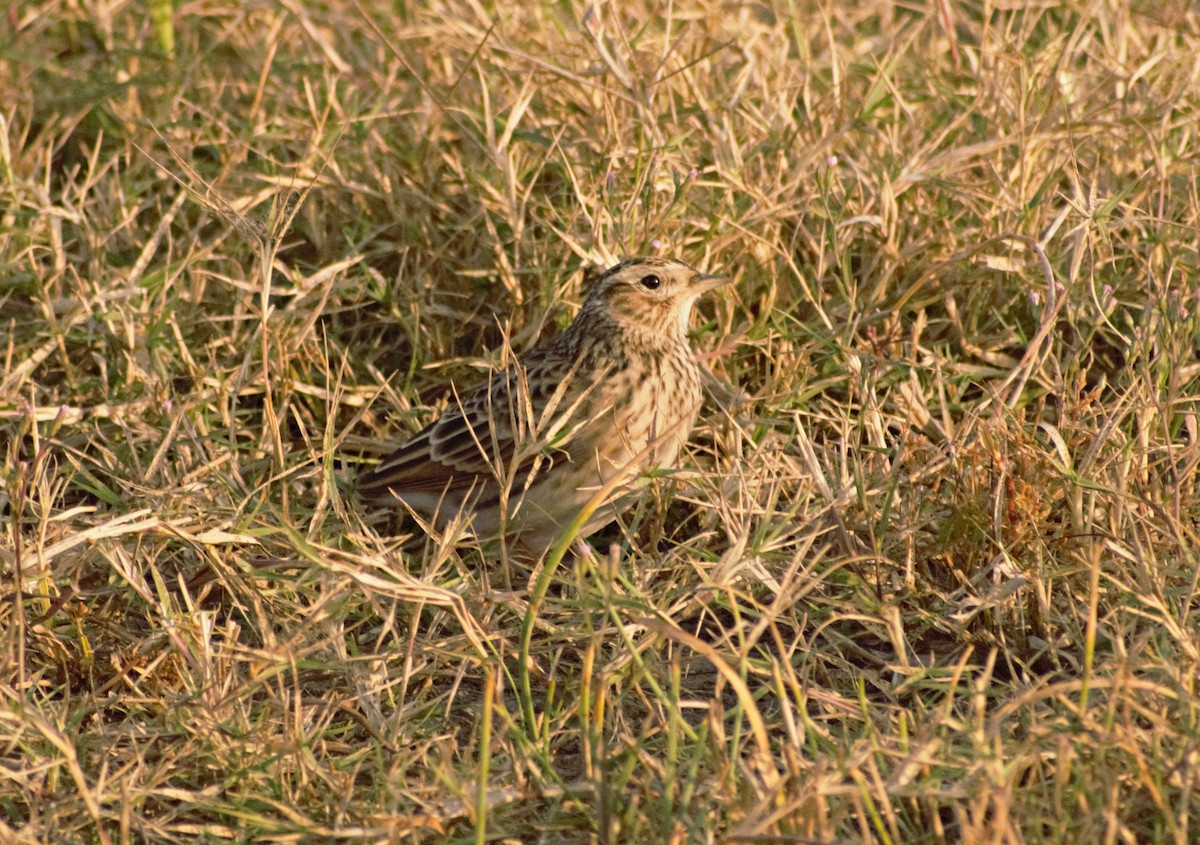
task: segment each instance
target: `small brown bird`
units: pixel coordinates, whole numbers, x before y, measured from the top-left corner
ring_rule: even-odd
[[[564,334],[522,356],[519,364],[494,373],[476,392],[455,400],[437,419],[381,463],[359,475],[358,486],[364,499],[374,504],[403,505],[440,527],[461,512],[479,539],[507,536],[540,553],[553,544],[599,489],[612,480],[618,491],[590,516],[579,535],[585,536],[614,520],[629,482],[653,466],[671,466],[690,433],[702,402],[700,370],[686,337],[690,311],[699,296],[728,282],[726,278],[703,274],[677,259],[630,258],[605,271],[591,288],[580,311]]]

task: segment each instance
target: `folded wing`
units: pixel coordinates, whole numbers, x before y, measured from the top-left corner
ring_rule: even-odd
[[[491,374],[487,383],[464,399],[453,401],[443,414],[381,463],[358,477],[359,492],[368,500],[394,501],[397,495],[456,493],[491,485],[511,473],[513,490],[521,490],[529,482],[531,473],[544,472],[557,460],[571,459],[567,449],[545,450],[544,446],[571,429],[576,422],[589,389],[569,391],[566,386],[576,381],[563,375],[571,366],[552,354],[540,354],[525,364]]]

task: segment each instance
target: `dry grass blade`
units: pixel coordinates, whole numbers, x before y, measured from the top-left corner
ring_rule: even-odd
[[[0,841],[55,843],[223,840],[485,842],[1192,842],[1200,839],[1196,786],[1200,659],[1200,128],[1200,12],[1191,4],[758,3],[584,4],[290,0],[277,4],[60,3],[25,0],[0,19],[0,724]],[[609,527],[576,539],[609,491],[568,513],[546,563],[531,571],[519,548],[472,541],[468,515],[447,523],[367,509],[353,480],[405,432],[419,432],[491,373],[564,333],[587,297],[593,269],[632,255],[676,257],[734,282],[694,308],[685,339],[708,371],[704,405],[680,461],[645,472]],[[490,467],[517,513],[527,469],[573,438],[571,394],[551,390],[545,414],[521,383],[505,419],[523,445]]]

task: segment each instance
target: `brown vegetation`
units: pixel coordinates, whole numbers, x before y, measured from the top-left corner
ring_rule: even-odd
[[[1194,842],[1200,836],[1197,521],[1200,282],[1200,15],[1187,3],[680,3],[179,3],[119,3],[12,3],[0,25],[0,840],[37,842],[351,841],[676,842]],[[556,554],[538,571],[446,537],[394,536],[353,498],[351,479],[363,459],[433,418],[453,383],[478,382],[506,344],[521,351],[561,330],[580,301],[585,272],[627,254],[675,255],[736,282],[698,307],[692,341],[719,382],[681,470],[647,480],[652,496],[593,541],[597,557]]]

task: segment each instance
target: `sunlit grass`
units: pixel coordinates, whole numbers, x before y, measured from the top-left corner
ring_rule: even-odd
[[[965,3],[633,6],[541,4],[175,6],[71,4],[19,3],[0,23],[0,478],[0,655],[0,839],[31,842],[370,841],[765,842],[1189,842],[1196,839],[1197,585],[1200,203],[1196,167],[1200,18],[1185,5],[999,8]],[[511,349],[525,350],[565,327],[594,268],[639,253],[675,255],[736,282],[699,306],[692,341],[715,381],[683,467],[647,482],[652,492],[580,556],[566,544],[541,568],[362,509],[349,484],[359,464],[418,428]]]

